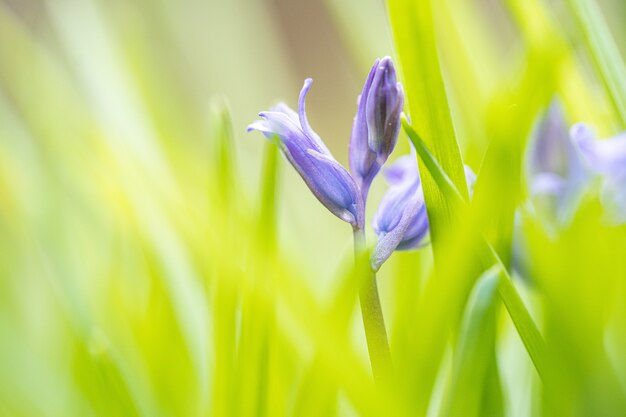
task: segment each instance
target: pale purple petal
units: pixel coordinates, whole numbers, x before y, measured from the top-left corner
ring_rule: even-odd
[[[296,170],[319,201],[338,217],[356,227],[362,227],[363,221],[363,206],[357,185],[346,169],[341,166],[333,157],[319,136],[313,131],[308,122],[305,111],[305,98],[313,80],[307,79],[301,91],[299,99],[299,113],[295,112],[283,103],[274,106],[271,111],[259,113],[263,120],[255,121],[248,127],[248,131],[257,130],[261,132],[268,138],[278,137],[281,151]]]
[[[568,128],[564,113],[558,101],[553,101],[538,125],[535,133],[529,160],[529,169],[531,177],[536,174],[550,172],[563,177],[567,176],[571,155],[569,149],[572,148],[568,132]]]
[[[411,153],[408,155],[404,155],[396,159],[390,166],[385,169],[384,174],[385,178],[390,185],[394,185],[407,182],[419,181],[419,172],[417,162],[417,157],[416,152],[412,144],[410,144]]]
[[[557,222],[557,224],[566,224],[570,220],[581,197],[588,178],[588,173],[584,166],[578,151],[571,138],[564,112],[559,102],[555,98],[536,128],[531,150],[529,154],[528,169],[531,196],[534,204],[544,219]]]
[[[301,90],[298,101],[298,114],[300,123],[305,134],[315,143],[322,153],[330,154],[330,152],[324,143],[318,135],[314,132],[310,126],[307,118],[305,106],[305,102],[306,96],[312,85],[313,81],[311,78],[307,78],[304,82],[303,88]]]
[[[377,157],[377,155],[369,150],[367,141],[368,137],[368,132],[365,112],[368,93],[380,61],[377,58],[369,73],[362,91],[357,100],[357,112],[354,119],[349,147],[349,154],[350,170],[358,181],[371,176],[373,178],[371,171],[375,170],[377,172],[380,167],[373,167]]]
[[[604,140],[597,140],[594,133],[590,127],[583,123],[578,123],[571,128],[571,134],[572,140],[577,147],[588,167],[594,172],[604,174],[616,174],[626,171],[626,133],[620,134],[612,138]]]
[[[531,185],[531,193],[534,195],[562,195],[566,188],[566,182],[564,178],[556,174],[547,172],[538,174],[533,178]]]

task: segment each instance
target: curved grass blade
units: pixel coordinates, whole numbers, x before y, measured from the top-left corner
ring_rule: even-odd
[[[582,36],[586,47],[598,71],[616,113],[620,119],[622,127],[626,126],[626,67],[615,42],[603,17],[598,5],[592,0],[568,0],[567,3],[575,18],[578,31]]]
[[[493,248],[488,246],[495,260],[500,267],[500,276],[498,290],[501,298],[534,365],[541,379],[545,381],[547,367],[546,350],[545,343],[541,334],[513,283],[512,279],[502,262]]]
[[[484,273],[478,280],[465,312],[461,333],[454,354],[452,375],[444,399],[442,416],[453,416],[476,417],[484,414],[485,410],[489,410],[488,416],[503,416],[501,391],[498,379],[490,382],[492,373],[497,374],[497,367],[495,350],[496,330],[497,293],[500,271],[500,267],[492,267]]]
[[[512,280],[500,258],[491,245],[481,238],[479,242],[481,246],[477,249],[482,259],[490,258],[501,268],[501,277],[498,291],[535,366],[539,374],[543,379],[547,365],[545,345],[543,339],[537,327],[525,306],[519,294],[513,285]],[[407,121],[403,119],[403,127],[415,145],[418,155],[424,166],[433,170],[432,176],[437,182],[442,191],[451,198],[459,199],[460,195],[443,169],[430,153],[421,139],[410,126]],[[460,203],[466,206],[465,202],[461,199]]]
[[[417,2],[409,0],[388,0],[388,8],[395,45],[399,60],[399,68],[402,75],[410,115],[428,146],[450,176],[451,181],[465,198],[468,194],[460,151],[457,142],[437,49],[432,2],[428,0]],[[446,262],[441,256],[443,236],[457,217],[454,208],[436,184],[429,170],[420,166],[420,171],[428,213],[431,236],[436,265]]]

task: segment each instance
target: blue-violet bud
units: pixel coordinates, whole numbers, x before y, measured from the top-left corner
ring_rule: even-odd
[[[361,94],[358,99],[357,111],[354,121],[351,136],[349,149],[350,169],[360,189],[365,200],[372,181],[395,147],[400,129],[400,115],[402,111],[404,100],[404,96],[401,84],[397,81],[396,72],[390,57],[386,57],[375,61],[366,81]]]
[[[405,155],[397,159],[385,172],[385,176],[390,187],[381,201],[372,223],[374,231],[379,237],[371,258],[372,268],[377,271],[395,250],[406,250],[416,248],[427,234],[429,228],[422,188],[417,165],[416,155],[414,151],[409,155]]]
[[[305,97],[311,86],[312,80],[306,79],[299,97],[297,113],[283,103],[279,103],[269,111],[258,113],[263,120],[258,120],[249,125],[247,131],[256,130],[261,132],[269,139],[277,138],[279,147],[286,158],[297,171],[318,200],[335,215],[355,227],[363,227],[364,209],[357,185],[347,170],[335,160],[319,136],[313,131],[308,122],[305,110]]]
[[[385,176],[390,187],[382,199],[371,225],[379,238],[371,257],[371,266],[376,272],[395,250],[409,250],[418,248],[429,231],[429,226],[426,208],[418,168],[415,150],[411,147],[412,151],[410,155],[405,155],[397,159],[390,167],[385,170]],[[465,173],[470,193],[474,186],[476,180],[476,176],[469,166],[465,166]]]

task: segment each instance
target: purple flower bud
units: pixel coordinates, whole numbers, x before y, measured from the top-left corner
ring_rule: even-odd
[[[371,257],[372,268],[377,271],[395,250],[407,250],[417,248],[429,230],[429,226],[415,152],[398,158],[384,173],[389,184],[389,189],[381,201],[373,220],[373,228],[378,237],[378,241]]]
[[[414,149],[411,145],[412,154],[399,157],[385,172],[385,176],[389,185],[389,189],[381,201],[373,220],[373,228],[378,236],[378,241],[371,258],[372,269],[377,270],[388,259],[395,250],[409,250],[418,248],[429,231],[429,226],[426,208],[418,168],[416,154]],[[470,193],[474,186],[476,180],[476,176],[469,166],[465,166],[465,173]]]
[[[400,115],[402,111],[404,100],[404,96],[401,85],[397,81],[396,73],[391,58],[386,57],[380,60],[376,60],[369,74],[358,101],[357,112],[354,120],[350,143],[350,169],[360,188],[365,200],[372,181],[395,147],[400,128]]]
[[[258,113],[264,120],[258,120],[249,125],[247,131],[258,130],[271,140],[276,137],[281,150],[284,155],[300,175],[318,200],[335,215],[355,227],[363,227],[364,209],[357,185],[346,169],[335,160],[319,136],[313,131],[308,122],[305,110],[305,97],[311,86],[312,80],[306,79],[299,97],[297,113],[283,103],[279,103],[269,111]]]

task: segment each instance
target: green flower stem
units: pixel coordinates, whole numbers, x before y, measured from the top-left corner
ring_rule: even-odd
[[[390,352],[384,319],[379,297],[375,272],[368,267],[369,274],[360,284],[360,304],[370,360],[375,381],[380,384],[388,380],[391,374],[392,365]],[[361,255],[365,249],[365,236],[363,228],[357,228],[354,231],[355,262],[359,262]]]

